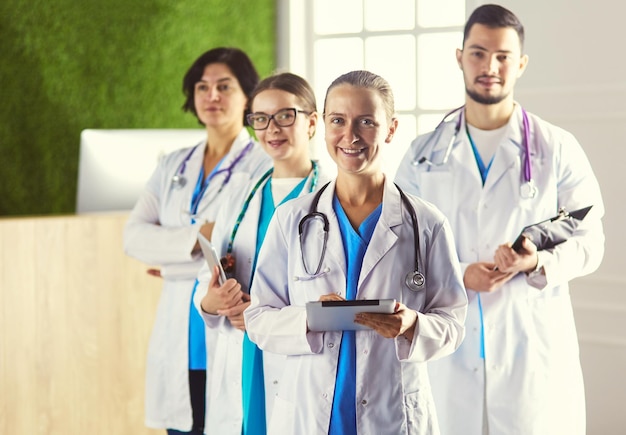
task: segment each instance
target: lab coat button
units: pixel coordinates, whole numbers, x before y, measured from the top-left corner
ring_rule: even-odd
[[[368,354],[368,350],[364,350],[363,353],[363,354],[367,355]]]
[[[334,343],[328,343],[328,348],[332,348],[330,349],[334,348]]]
[[[322,396],[323,398],[327,398],[327,393],[323,393]]]
[[[363,400],[360,402],[362,403],[360,404],[364,406],[367,405],[367,400]]]

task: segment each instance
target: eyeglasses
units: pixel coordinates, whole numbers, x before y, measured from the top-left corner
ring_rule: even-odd
[[[309,115],[312,113],[294,108],[285,108],[271,115],[260,112],[248,114],[247,119],[248,124],[255,130],[263,130],[268,128],[271,120],[273,119],[276,125],[280,127],[289,127],[295,123],[297,113],[303,113]]]

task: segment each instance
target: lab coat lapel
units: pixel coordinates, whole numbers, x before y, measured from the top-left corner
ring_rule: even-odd
[[[361,286],[373,269],[392,248],[397,242],[398,237],[391,228],[402,224],[403,219],[401,198],[399,192],[396,187],[392,182],[385,180],[385,188],[383,196],[383,206],[381,214],[364,257],[361,272],[359,279],[359,288],[357,291],[357,298],[359,295]]]
[[[340,270],[345,280],[346,274],[346,265],[345,252],[343,246],[342,239],[337,217],[332,205],[335,189],[335,181],[332,181],[322,194],[317,209],[318,211],[324,213],[327,217],[329,224],[328,239],[327,244],[325,266],[327,266],[332,270]],[[320,244],[323,243],[323,234],[320,230],[318,234]]]
[[[465,127],[463,126],[458,139],[459,143],[455,145],[455,148],[450,157],[450,170],[455,173],[455,177],[462,181],[465,185],[466,188],[469,183],[478,188],[482,188],[482,180],[475,157],[465,131]]]
[[[242,152],[246,146],[250,143],[251,139],[249,134],[244,128],[239,134],[233,143],[230,150],[224,159],[218,170],[226,169],[231,167],[234,161]],[[217,196],[224,186],[224,182],[229,173],[223,171],[222,173],[216,174],[209,184],[202,200],[202,204],[210,204]],[[204,156],[204,151],[203,149],[202,157],[200,164],[202,163]],[[199,165],[196,174],[199,174]]]
[[[237,266],[242,268],[241,273],[246,282],[251,283],[252,268],[256,255],[256,249],[260,214],[262,194],[263,187],[265,183],[259,187],[249,204],[244,217],[238,231],[237,237],[241,243],[238,249],[241,250],[240,256],[241,266]],[[244,290],[249,291],[249,289]]]
[[[488,192],[502,181],[512,178],[513,185],[518,185],[521,181],[521,162],[524,157],[522,117],[520,105],[516,105],[515,109],[508,124],[508,130],[505,136],[505,142],[498,148],[496,152],[484,186],[484,193]]]

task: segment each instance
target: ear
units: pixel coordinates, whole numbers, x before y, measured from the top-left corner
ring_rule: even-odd
[[[523,74],[528,64],[529,59],[528,55],[524,55],[520,57],[519,70],[518,68],[517,78],[520,78]]]
[[[390,143],[392,140],[394,136],[398,126],[398,122],[397,118],[392,118],[388,128],[388,134],[385,140],[385,143]]]
[[[318,119],[318,114],[317,112],[313,112],[307,117],[309,118],[309,122],[308,131],[309,139],[312,139],[316,131]]]
[[[462,70],[462,59],[463,51],[460,49],[456,49],[456,58],[458,67]]]

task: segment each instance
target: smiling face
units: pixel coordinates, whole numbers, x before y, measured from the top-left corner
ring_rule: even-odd
[[[325,139],[328,152],[337,165],[339,172],[350,174],[373,174],[381,172],[381,144],[390,142],[397,126],[397,119],[388,119],[382,97],[376,90],[353,86],[348,84],[341,84],[329,90],[326,98],[324,119],[325,127]]]
[[[308,114],[296,112],[293,125],[285,127],[279,126],[274,119],[270,120],[267,128],[262,130],[256,130],[256,135],[267,154],[274,160],[274,165],[278,162],[288,163],[298,168],[304,161],[309,166],[309,140],[315,130],[317,119],[317,113]],[[274,115],[283,109],[292,108],[299,110],[304,110],[302,102],[292,93],[277,89],[268,89],[257,94],[252,101],[252,111],[254,115],[263,114],[269,116]]]
[[[521,55],[521,44],[518,34],[513,28],[507,27],[492,28],[481,24],[474,24],[471,28],[462,50],[457,50],[457,61],[463,73],[467,97],[481,104],[497,104],[503,101],[513,100],[513,92],[516,81],[523,74],[529,57]]]
[[[247,102],[247,98],[235,76],[226,64],[220,63],[212,63],[205,67],[202,77],[196,84],[194,90],[194,103],[198,118],[207,127],[233,126],[243,128],[243,116]]]

